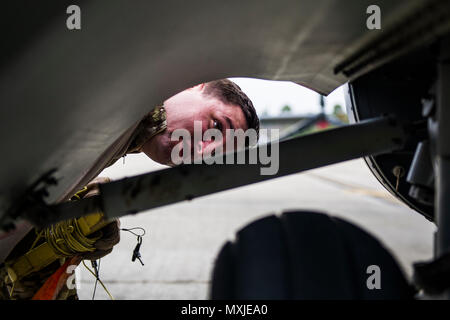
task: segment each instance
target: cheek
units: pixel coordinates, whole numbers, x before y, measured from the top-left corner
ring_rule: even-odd
[[[239,140],[236,138],[226,138],[225,136],[224,140],[223,145],[224,143],[224,149],[226,153],[226,148],[230,149],[230,152],[237,152],[242,150],[246,148],[245,142],[243,142]]]
[[[189,132],[192,136],[194,132],[194,125],[195,121],[199,121],[200,120],[194,116],[196,115],[190,114],[184,114],[172,120],[171,119],[167,119],[167,123],[168,125],[169,131],[173,132],[175,130],[179,129],[183,129],[189,131]],[[203,121],[202,123],[203,127],[204,125]]]
[[[164,150],[166,154],[171,155],[173,149],[178,145],[180,146],[179,149],[181,148],[183,151],[186,146],[186,152],[190,152],[189,153],[193,151],[193,144],[192,139],[187,139],[185,142],[182,137],[179,140],[175,141],[168,140],[165,145],[165,150]]]
[[[215,141],[207,142],[206,150],[209,152],[210,152],[213,150],[219,151],[221,153],[226,152],[226,144],[224,139],[216,139]]]

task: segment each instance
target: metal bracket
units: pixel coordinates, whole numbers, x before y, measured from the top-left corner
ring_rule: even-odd
[[[450,121],[450,93],[448,89],[450,86],[450,36],[441,41],[440,46],[440,55],[438,65],[438,74],[436,90],[436,113],[432,112],[432,108],[425,108],[431,112],[425,112],[428,117],[428,130],[431,144],[430,144],[435,176],[434,182],[435,188],[435,213],[437,228],[435,236],[434,260],[427,262],[422,262],[415,265],[414,281],[419,288],[423,289],[426,294],[445,299],[450,299],[450,291],[448,277],[450,273],[450,170],[450,127],[447,125]]]
[[[436,179],[436,183],[435,187],[436,193],[436,215],[438,228],[437,241],[437,251],[438,257],[450,251],[450,126],[449,128],[450,119],[450,37],[447,37],[441,44],[441,54],[438,69],[437,102],[437,119],[438,123],[436,141],[436,155],[435,159]]]
[[[261,175],[260,169],[265,167],[257,160],[257,164],[201,164],[181,165],[177,167],[161,170],[100,185],[100,196],[84,199],[79,201],[47,206],[45,211],[31,211],[34,215],[27,215],[27,219],[39,227],[44,227],[62,220],[81,216],[100,211],[104,213],[107,218],[114,218],[143,211],[250,184],[264,181],[344,161],[371,155],[386,153],[402,149],[407,131],[414,128],[399,123],[391,117],[382,117],[279,142],[273,142],[265,146],[259,146],[256,150],[258,155],[260,148],[268,147],[273,152],[279,146],[279,171],[273,175]],[[248,160],[251,150],[247,149],[233,156],[243,156]],[[226,155],[220,155],[225,159]]]
[[[47,188],[52,185],[56,185],[57,181],[54,177],[55,169],[51,169],[38,178],[34,183],[29,186],[22,196],[20,196],[18,200],[14,202],[15,204],[9,208],[7,212],[0,218],[0,230],[8,231],[14,229],[15,229],[15,221],[20,217],[24,217],[30,209],[35,210],[38,208],[47,208],[47,205],[43,199],[48,196]]]

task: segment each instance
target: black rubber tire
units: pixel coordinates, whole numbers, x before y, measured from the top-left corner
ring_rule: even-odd
[[[412,299],[415,292],[408,283],[402,271],[390,253],[382,246],[380,242],[363,230],[341,219],[318,213],[317,212],[286,212],[279,217],[272,215],[253,222],[239,231],[234,242],[227,242],[220,251],[213,271],[210,295],[212,299]],[[368,289],[367,280],[371,274],[366,273],[369,265],[379,265],[381,277],[381,289]]]

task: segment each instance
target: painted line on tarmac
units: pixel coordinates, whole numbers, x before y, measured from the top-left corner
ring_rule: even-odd
[[[383,200],[391,203],[398,204],[402,203],[394,197],[387,191],[382,191],[371,189],[356,185],[345,182],[329,177],[315,173],[307,173],[307,175],[317,178],[321,180],[329,182],[335,185],[340,187],[341,190],[348,193],[364,195]]]

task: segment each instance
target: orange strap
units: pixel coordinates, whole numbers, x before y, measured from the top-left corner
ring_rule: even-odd
[[[63,287],[66,283],[71,274],[67,272],[67,268],[71,265],[77,265],[81,262],[81,258],[76,256],[69,259],[50,277],[46,281],[33,297],[32,300],[55,300]]]

